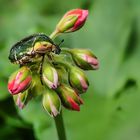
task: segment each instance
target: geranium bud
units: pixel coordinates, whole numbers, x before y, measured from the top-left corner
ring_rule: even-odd
[[[72,110],[79,111],[80,111],[80,105],[84,103],[83,102],[82,100],[78,95],[74,89],[73,89],[69,86],[65,84],[62,84],[58,87],[57,92],[58,94],[64,107],[65,107]]]
[[[45,110],[53,117],[57,116],[60,112],[61,110],[61,102],[58,95],[57,94],[54,90],[48,89],[47,90],[43,95],[43,98],[42,103]]]
[[[41,76],[37,73],[32,73],[32,86],[31,84],[29,91],[30,89],[30,95],[31,93],[32,97],[36,97],[42,95],[44,91],[45,87],[41,84],[40,77]]]
[[[13,97],[16,105],[21,109],[23,109],[25,106],[32,98],[31,94],[28,92],[28,90],[27,90],[22,93],[17,94],[19,95],[14,95]]]
[[[92,53],[90,50],[82,49],[73,49],[69,51],[71,52],[74,62],[75,60],[76,65],[85,70],[95,70],[99,68],[99,62],[96,56],[93,54]]]
[[[59,31],[57,32],[64,33],[73,32],[81,28],[84,24],[87,18],[88,14],[88,10],[78,9],[75,9],[68,11],[62,18],[59,23],[58,22],[56,29]]]
[[[8,83],[8,88],[9,92],[13,95],[17,94],[21,92],[23,92],[30,86],[32,79],[31,73],[29,68],[25,66],[22,67],[17,71],[10,76]]]
[[[43,78],[42,76],[44,84],[46,84],[49,88],[54,89],[56,89],[58,85],[58,74],[55,68],[49,64],[44,64],[43,71]]]
[[[86,91],[88,88],[89,84],[88,80],[83,71],[76,67],[74,67],[72,66],[69,72],[69,82],[72,87],[80,93],[82,93],[86,92]]]

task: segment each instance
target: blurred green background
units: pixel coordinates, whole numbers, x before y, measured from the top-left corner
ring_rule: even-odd
[[[10,48],[15,42],[28,35],[39,32],[43,32],[49,35],[53,31],[56,24],[65,12],[74,8],[83,8],[89,10],[89,17],[84,27],[80,30],[74,33],[63,35],[56,40],[65,39],[65,41],[62,47],[81,48],[90,48],[98,57],[100,61],[100,69],[96,71],[89,71],[87,74],[89,79],[90,85],[88,92],[82,96],[84,100],[84,104],[81,108],[81,112],[73,112],[63,109],[64,113],[63,114],[66,127],[68,140],[140,140],[140,61],[140,0],[68,0],[70,1],[62,0],[40,0],[0,0],[0,140],[22,140],[26,139],[35,140],[57,140],[57,136],[53,119],[49,117],[47,113],[43,110],[40,99],[33,100],[28,104],[26,108],[20,111],[14,104],[13,100],[7,90],[7,81],[10,74],[19,67],[10,63],[8,57]]]

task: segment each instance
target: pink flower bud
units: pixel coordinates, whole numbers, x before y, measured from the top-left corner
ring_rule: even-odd
[[[58,94],[64,107],[65,107],[72,110],[80,111],[80,105],[84,103],[83,102],[82,100],[78,95],[75,90],[74,90],[70,87],[65,84],[62,84],[58,87],[57,92]]]
[[[57,94],[54,90],[48,89],[47,90],[43,95],[43,98],[42,103],[44,108],[49,114],[50,115],[53,117],[57,116],[60,112],[61,108],[61,102],[58,95]]]
[[[19,94],[13,96],[15,103],[20,109],[23,109],[32,98],[31,94],[28,92],[28,90],[24,91],[23,93],[19,93]]]
[[[10,76],[8,83],[8,89],[11,94],[14,95],[24,91],[30,86],[32,80],[31,73],[29,68],[25,66],[22,67],[17,71]]]
[[[86,91],[88,88],[89,84],[87,79],[83,71],[76,67],[71,67],[71,68],[69,72],[69,82],[72,87],[80,93],[82,93],[86,92]]]
[[[73,49],[69,51],[71,52],[74,62],[75,60],[76,65],[85,70],[95,70],[99,68],[99,62],[96,56],[92,54],[92,52],[88,50],[84,49]]]
[[[81,28],[84,24],[87,18],[88,14],[88,10],[78,9],[74,9],[72,10],[67,12],[62,18],[58,24],[57,27],[58,32],[63,33],[73,32]]]
[[[44,84],[46,84],[49,88],[54,89],[56,89],[58,85],[58,76],[57,72],[55,68],[49,64],[44,64],[43,71],[43,80]]]

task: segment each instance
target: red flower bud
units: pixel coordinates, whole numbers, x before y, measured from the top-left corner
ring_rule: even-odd
[[[62,84],[58,87],[57,92],[58,94],[64,107],[65,107],[72,110],[80,111],[80,104],[83,104],[83,101],[82,100],[78,95],[75,90],[74,90],[70,87],[64,84]]]
[[[73,32],[81,28],[84,24],[87,18],[88,14],[88,10],[78,9],[74,9],[72,10],[67,12],[62,18],[58,24],[57,27],[58,32],[63,33]]]
[[[8,83],[8,89],[11,94],[14,95],[24,91],[30,86],[32,80],[31,73],[29,68],[25,66],[22,67],[17,71],[10,76]]]

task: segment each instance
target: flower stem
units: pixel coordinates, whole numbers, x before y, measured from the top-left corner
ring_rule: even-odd
[[[54,118],[55,123],[58,137],[59,140],[66,140],[66,136],[64,124],[63,120],[62,111],[61,112],[61,113],[55,117]],[[61,34],[61,32],[60,34],[58,30],[54,30],[54,32],[52,32],[52,34],[50,36],[51,39],[55,39],[57,36]]]
[[[60,35],[59,31],[58,30],[54,30],[51,34],[50,37],[51,39],[55,39],[58,35]]]
[[[54,118],[56,127],[59,140],[66,140],[66,136],[64,124],[63,120],[62,111],[61,112],[61,113]]]
[[[69,48],[62,48],[62,52],[71,54],[71,52]]]
[[[70,68],[71,70],[71,65],[69,63],[60,61],[55,61],[54,64],[55,66],[57,63],[58,66],[62,66],[68,71]]]

